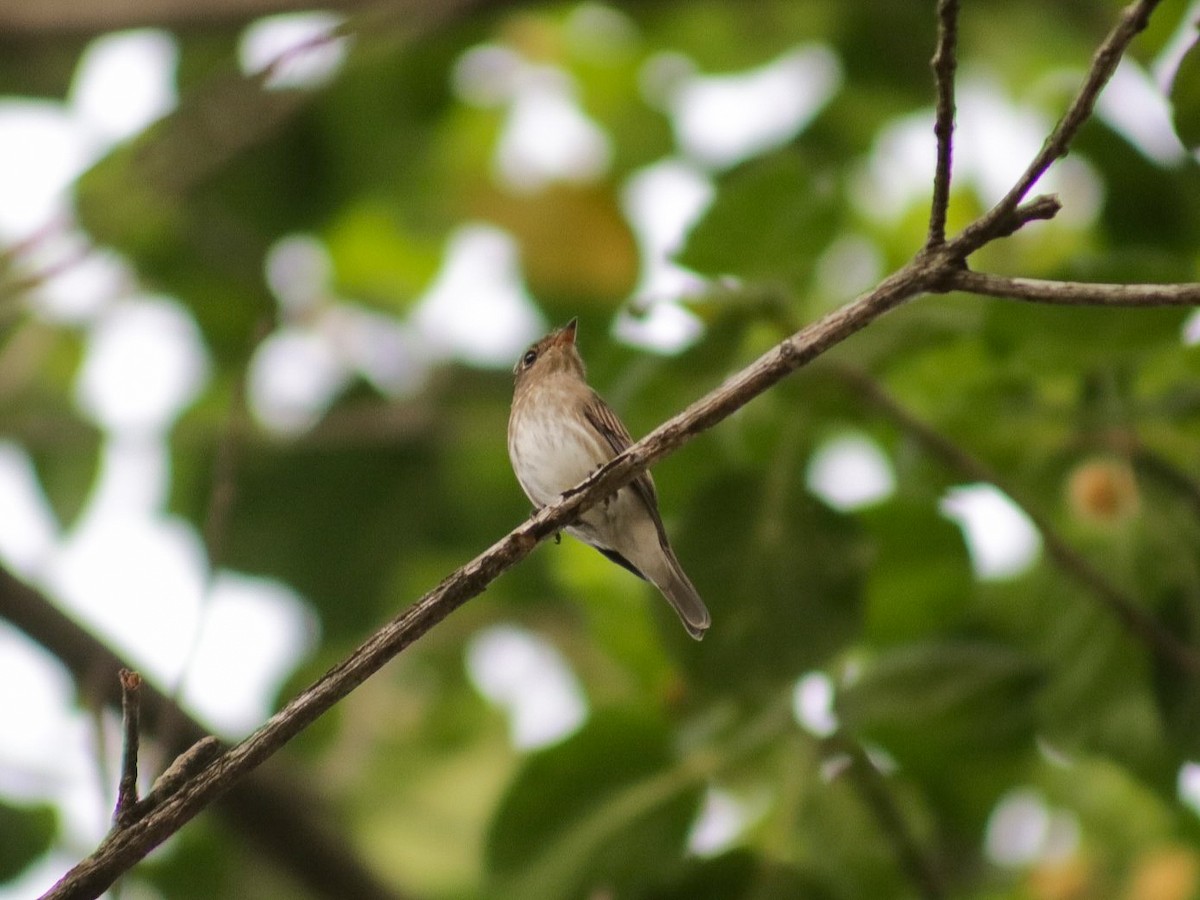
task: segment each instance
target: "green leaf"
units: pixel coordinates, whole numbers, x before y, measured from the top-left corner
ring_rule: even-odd
[[[86,502],[99,469],[102,436],[93,425],[81,417],[73,388],[78,375],[83,349],[80,335],[30,319],[0,335],[0,359],[25,361],[10,370],[0,401],[4,438],[18,443],[27,453],[36,471],[39,484],[60,525],[70,527]]]
[[[1186,248],[1194,247],[1200,234],[1200,211],[1192,200],[1200,189],[1200,167],[1186,160],[1174,165],[1163,165],[1150,160],[1121,134],[1100,120],[1094,120],[1082,131],[1072,147],[1098,168],[1104,183],[1105,194],[1101,222],[1107,242],[1099,256],[1102,261],[1110,254],[1128,253],[1141,277],[1125,272],[1123,278],[1098,280],[1185,281],[1194,276],[1194,262],[1186,258]]]
[[[891,54],[879,51],[899,36],[929,32],[934,14],[928,5],[917,3],[887,3],[883,4],[843,4],[844,18],[838,25],[842,33],[839,45],[846,68],[854,72],[856,81],[867,84],[877,92],[916,103],[928,97],[930,81],[926,54],[916,53]]]
[[[839,691],[835,707],[841,723],[850,733],[880,747],[896,761],[901,776],[915,781],[928,797],[930,810],[941,820],[941,827],[959,841],[972,842],[978,838],[999,796],[1024,777],[1035,758],[1035,701],[1044,672],[1030,655],[996,641],[959,639],[902,645],[870,661],[859,675]]]
[[[649,4],[630,4],[622,8],[643,25],[654,49],[683,54],[696,61],[703,71],[711,73],[736,72],[760,66],[765,62],[791,49],[804,40],[826,36],[836,16],[845,10],[845,4],[831,3],[826,0],[811,0],[803,3],[758,3],[749,5],[717,3]]]
[[[759,856],[747,850],[735,850],[710,859],[696,861],[676,879],[643,895],[645,900],[774,900],[787,897],[808,900],[833,900],[838,895],[817,879],[791,866]]]
[[[111,246],[133,261],[145,280],[174,294],[191,307],[211,349],[220,358],[242,360],[247,340],[274,304],[262,278],[264,254],[274,239],[312,216],[326,182],[317,170],[318,148],[310,136],[280,131],[310,96],[296,91],[264,91],[260,79],[226,71],[213,76],[184,97],[178,109],[99,161],[75,182],[75,203],[80,222],[96,242]]]
[[[751,471],[720,474],[693,496],[690,509],[676,540],[677,553],[712,611],[713,625],[700,646],[684,645],[681,651],[694,683],[718,693],[753,694],[775,688],[822,664],[859,630],[863,600],[862,591],[868,557],[867,546],[853,520],[837,514],[807,494],[794,470],[782,485]],[[797,466],[791,454],[783,452],[774,465],[780,470]]]
[[[1189,685],[1173,683],[1156,697],[1155,678],[1145,646],[1131,636],[1124,625],[1089,592],[1072,584],[1060,569],[1045,561],[1019,581],[989,587],[987,608],[980,610],[991,630],[1002,629],[1007,639],[1043,662],[1044,683],[1037,694],[1038,735],[1061,753],[1102,755],[1114,760],[1163,791],[1173,791],[1184,751],[1193,741],[1176,731],[1177,744],[1164,733],[1177,715],[1189,716],[1195,693]],[[1123,571],[1120,562],[1130,552],[1117,541],[1102,550],[1107,559],[1091,563],[1104,577],[1123,589],[1124,581],[1140,577]],[[1153,576],[1146,574],[1135,589],[1126,589],[1137,603],[1154,599]],[[1179,682],[1178,673],[1163,671],[1157,677]],[[1188,722],[1185,732],[1194,733],[1194,723]]]
[[[998,301],[988,304],[982,332],[989,350],[999,358],[1014,361],[1022,371],[1042,375],[1066,371],[1088,375],[1094,370],[1115,370],[1122,366],[1132,367],[1156,353],[1167,343],[1177,343],[1186,311],[1168,308],[1130,310],[1005,303]],[[1062,340],[1065,333],[1070,333],[1071,340]]]
[[[938,757],[949,751],[994,751],[1023,744],[1032,740],[1034,720],[1031,701],[1043,680],[1043,669],[1028,655],[1001,643],[961,639],[930,643],[908,644],[883,653],[869,663],[854,681],[838,693],[838,715],[846,727],[877,741],[903,761]]]
[[[56,35],[53,40],[31,40],[19,38],[19,27],[9,31],[4,41],[3,51],[0,55],[0,93],[7,97],[23,95],[64,101],[70,92],[80,56],[92,37],[88,34]]]
[[[296,92],[263,90],[261,80],[223,72],[189,95],[177,110],[125,144],[119,146],[80,177],[76,184],[76,206],[81,223],[98,241],[111,245],[136,258],[153,258],[167,242],[185,237],[188,221],[197,211],[187,202],[241,154],[264,141],[300,108],[307,95]]]
[[[441,247],[439,243],[410,232],[394,212],[381,203],[368,201],[348,208],[330,225],[327,234],[327,243],[334,267],[336,283],[339,291],[361,301],[395,311],[407,309],[434,276],[440,261]]]
[[[140,867],[138,873],[164,894],[176,900],[201,900],[206,897],[229,896],[244,893],[245,885],[238,885],[238,868],[244,869],[246,847],[240,838],[208,817],[202,818],[179,833],[176,838],[174,852],[153,856]],[[255,866],[259,871],[269,867]]]
[[[679,861],[700,794],[695,776],[677,766],[669,749],[670,735],[664,724],[641,716],[609,711],[595,715],[585,728],[564,743],[529,757],[501,803],[488,835],[487,858],[491,888],[485,892],[488,897],[552,899],[591,896],[599,888],[624,896],[626,887],[655,879]]]
[[[397,564],[415,565],[433,533],[454,526],[444,520],[435,463],[422,444],[386,446],[367,443],[333,448],[320,442],[272,443],[261,440],[238,451],[228,517],[218,538],[222,564],[241,571],[280,578],[318,606],[329,637],[360,636],[365,626],[393,608],[396,597],[386,590]],[[202,525],[212,489],[211,477],[191,451],[177,450],[176,467],[194,470],[187,494],[178,489],[172,505]]]
[[[1170,90],[1170,96],[1172,107],[1172,119],[1176,133],[1183,144],[1193,152],[1200,148],[1200,41],[1194,41],[1181,60],[1173,78]]]
[[[1182,839],[1196,842],[1195,816],[1190,810],[1175,805],[1178,782],[1173,781],[1169,795],[1153,789],[1126,768],[1102,757],[1081,754],[1072,757],[1070,765],[1041,765],[1036,783],[1051,804],[1072,810],[1082,831],[1101,846],[1110,847],[1109,864],[1113,863],[1112,853],[1134,856],[1158,850],[1164,845]]]
[[[56,811],[50,805],[20,806],[0,801],[0,834],[3,838],[0,842],[0,883],[11,881],[19,875],[35,860],[49,850],[58,835],[59,825]]]
[[[793,288],[805,286],[818,258],[838,230],[840,200],[829,177],[817,178],[812,170],[812,162],[793,147],[748,162],[722,178],[713,204],[688,237],[685,247],[677,257],[678,263],[713,277],[732,275],[754,282],[781,283]]]
[[[30,457],[38,476],[38,480],[59,524],[65,527],[71,526],[84,507],[99,471],[100,459],[100,435],[94,429],[74,429],[58,446],[53,448],[36,445],[29,448]]]
[[[961,529],[940,515],[932,503],[897,498],[858,514],[875,538],[876,556],[871,566],[867,589],[866,633],[874,643],[888,644],[920,639],[941,632],[962,619],[972,592],[974,581]]]

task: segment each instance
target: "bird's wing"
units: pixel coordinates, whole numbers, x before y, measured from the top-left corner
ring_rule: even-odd
[[[615,413],[601,397],[593,392],[591,397],[584,407],[584,415],[606,440],[615,455],[620,453],[634,443],[631,435]],[[642,500],[651,515],[661,538],[665,542],[665,533],[658,510],[656,492],[653,482],[648,472],[643,472],[631,484],[635,492]]]
[[[589,422],[602,434],[612,449],[615,456],[634,443],[631,435],[612,409],[598,394],[592,392],[584,407],[584,413]]]

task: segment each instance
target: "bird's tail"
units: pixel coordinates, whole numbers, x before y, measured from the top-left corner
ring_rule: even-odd
[[[653,580],[655,584],[675,610],[689,634],[696,640],[700,640],[711,623],[710,614],[695,588],[685,573],[668,544],[663,547],[665,554],[670,565]]]

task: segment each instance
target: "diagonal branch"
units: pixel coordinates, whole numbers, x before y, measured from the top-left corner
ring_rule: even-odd
[[[314,896],[336,898],[351,896],[379,900],[400,900],[402,894],[383,883],[327,823],[324,805],[280,765],[252,774],[213,809],[245,840],[284,871],[288,872]],[[48,599],[0,566],[0,617],[18,628],[53,655],[68,669],[82,691],[103,704],[117,708],[122,701],[118,673],[130,665],[53,605]],[[140,685],[140,725],[163,741],[168,754],[182,753],[193,744],[206,740],[207,730],[148,681]],[[130,810],[136,815],[142,803]]]
[[[988,242],[998,223],[1009,217],[1053,162],[1066,154],[1072,141],[1079,129],[1090,117],[1097,98],[1112,75],[1129,44],[1146,27],[1150,15],[1161,0],[1136,0],[1123,10],[1118,22],[1108,34],[1094,55],[1087,76],[1069,107],[1046,140],[1042,148],[1007,194],[989,211],[966,228],[952,242],[963,259]]]
[[[1003,276],[958,269],[949,275],[943,286],[950,290],[957,290],[995,297],[1059,305],[1121,307],[1194,306],[1200,303],[1200,283],[1164,284],[1117,284],[1074,282]]]
[[[1139,0],[1131,5],[1098,51],[1079,94],[1025,174],[999,204],[949,242],[931,242],[915,258],[868,293],[786,339],[722,385],[647,435],[553,504],[546,507],[456,572],[387,624],[240,743],[223,753],[136,822],[113,833],[97,851],[74,867],[43,898],[95,898],[128,869],[422,635],[531,552],[538,542],[563,529],[589,506],[614,493],[650,466],[725,418],[790,374],[897,306],[921,293],[946,291],[968,255],[983,245],[1014,232],[1030,220],[1052,216],[1058,207],[1054,198],[1039,198],[1021,206],[1024,197],[1050,164],[1064,153],[1133,36],[1142,28],[1158,0]],[[1162,635],[1158,622],[1114,590],[1065,544],[1046,545],[1062,566],[1090,587],[1137,635],[1191,672],[1200,670],[1195,654],[1168,634]],[[943,36],[947,47],[952,46],[952,35]]]
[[[937,159],[932,191],[931,213],[927,241],[929,247],[941,246],[945,241],[945,231],[951,185],[953,138],[955,119],[955,77],[957,66],[957,47],[959,0],[938,0],[938,34],[936,50],[931,62],[937,89],[936,116],[934,129],[937,142]]]
[[[42,900],[96,897],[120,875],[283,746],[375,672],[465,602],[483,592],[494,579],[528,555],[537,543],[561,530],[589,506],[614,493],[651,465],[725,418],[799,368],[898,305],[923,291],[938,275],[934,260],[915,260],[868,293],[785,340],[721,386],[641,439],[554,504],[547,506],[452,575],[387,624],[240,743],[231,748],[142,819],[114,833],[98,850],[67,873]]]

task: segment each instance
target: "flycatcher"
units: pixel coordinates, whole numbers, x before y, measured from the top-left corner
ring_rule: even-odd
[[[575,344],[577,319],[572,319],[566,326],[542,338],[526,351],[514,368],[515,386],[508,428],[508,451],[517,478],[529,499],[539,508],[550,503],[633,443],[630,434],[607,403],[587,384],[585,366]],[[700,639],[712,621],[706,607],[680,565],[670,545],[659,514],[655,488],[649,472],[644,472],[628,485],[583,513],[566,531],[640,577],[653,583],[672,605],[692,638]]]

